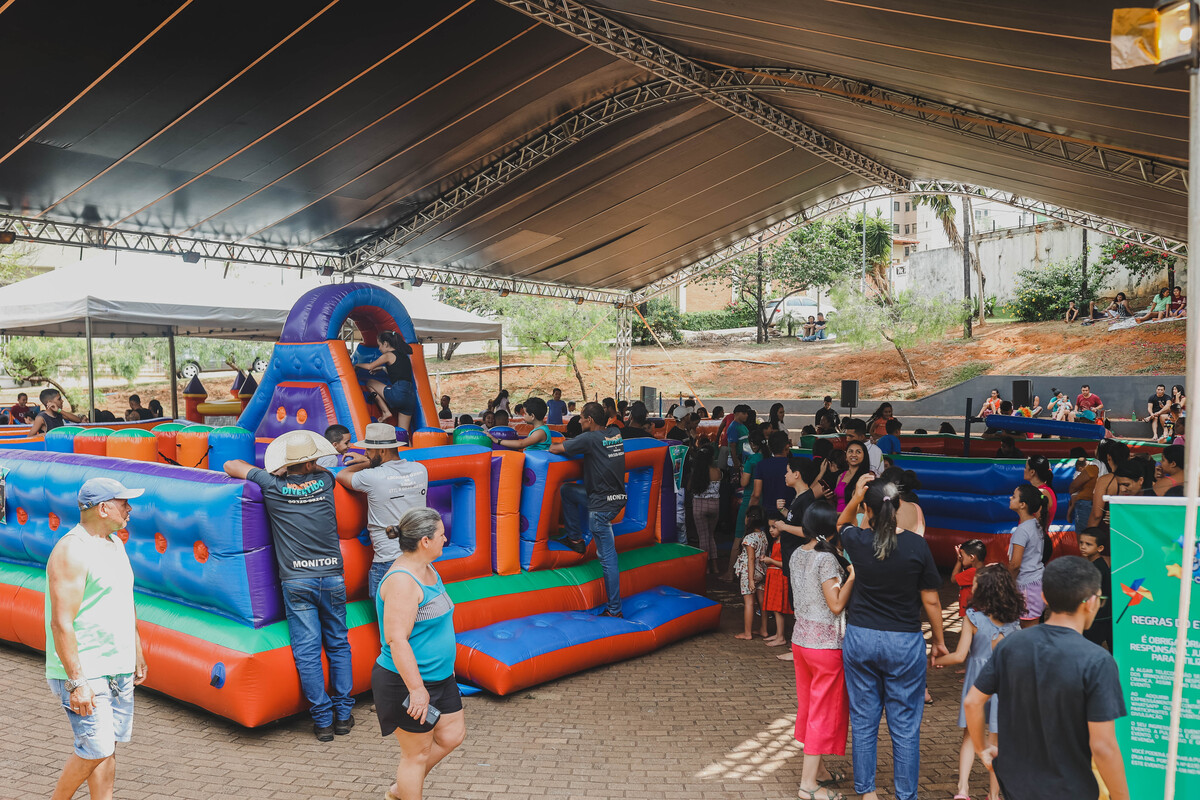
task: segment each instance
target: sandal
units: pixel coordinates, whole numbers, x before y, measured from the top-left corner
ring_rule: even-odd
[[[392,793],[389,789],[385,790],[384,800],[400,800],[402,799]]]
[[[802,800],[847,800],[843,794],[836,792],[831,793],[825,798],[818,797],[816,793],[821,788],[825,788],[827,792],[830,790],[826,787],[819,787],[818,790],[806,790],[802,788],[798,789],[798,797]]]
[[[834,786],[843,782],[847,779],[847,775],[834,770],[829,770],[830,774],[830,778],[823,780],[818,780],[818,786],[824,788]]]

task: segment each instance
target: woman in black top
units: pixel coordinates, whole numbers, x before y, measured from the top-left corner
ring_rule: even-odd
[[[939,591],[941,579],[925,539],[895,525],[900,498],[896,485],[867,475],[857,480],[854,492],[838,520],[845,556],[855,567],[856,583],[848,605],[843,654],[853,733],[854,790],[868,800],[876,800],[876,747],[881,716],[886,708],[893,749],[895,796],[900,800],[915,800],[918,792],[921,726],[926,674],[926,653],[920,616],[923,606],[930,621],[933,657],[948,654],[943,637]],[[865,509],[862,528],[856,525],[860,509]]]
[[[372,398],[380,410],[380,421],[395,413],[397,427],[407,429],[416,409],[417,401],[412,369],[409,357],[413,351],[401,335],[393,331],[382,331],[378,337],[380,357],[363,367],[368,373],[381,369],[386,370],[387,384],[378,379],[371,379],[367,384],[372,393]]]

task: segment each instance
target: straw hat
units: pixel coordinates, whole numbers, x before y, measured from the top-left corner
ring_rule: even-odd
[[[386,423],[368,423],[365,430],[365,436],[363,441],[355,442],[353,446],[365,449],[381,449],[398,448],[400,444],[397,439],[396,428]]]
[[[273,474],[294,465],[316,460],[326,456],[338,456],[337,451],[324,437],[307,430],[295,430],[284,433],[269,444],[264,455],[264,469]]]

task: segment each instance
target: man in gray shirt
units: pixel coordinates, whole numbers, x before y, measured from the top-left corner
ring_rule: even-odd
[[[428,472],[423,464],[400,459],[395,427],[380,423],[369,423],[364,440],[354,444],[369,452],[369,457],[355,455],[351,464],[338,473],[336,479],[343,487],[366,495],[368,511],[367,527],[374,551],[368,586],[370,598],[374,599],[380,582],[400,553],[398,540],[386,536],[386,528],[397,523],[400,517],[410,508],[425,507],[428,484]]]

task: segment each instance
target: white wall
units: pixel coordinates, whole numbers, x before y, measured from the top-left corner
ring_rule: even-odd
[[[1083,250],[1083,229],[1058,223],[1048,223],[1022,228],[1013,228],[986,233],[972,238],[978,245],[979,258],[986,280],[986,294],[1003,302],[1015,295],[1017,274],[1020,270],[1078,257]],[[959,251],[944,246],[912,253],[907,263],[900,266],[894,279],[897,292],[910,288],[922,295],[934,297],[961,298],[963,293],[963,256]],[[1147,295],[1152,285],[1166,285],[1165,273],[1137,288],[1126,270],[1118,269],[1103,290],[1109,294],[1120,291]],[[1089,264],[1099,259],[1099,246],[1108,238],[1088,230]],[[1177,268],[1177,283],[1183,283],[1183,262]],[[972,277],[973,296],[978,290]]]

